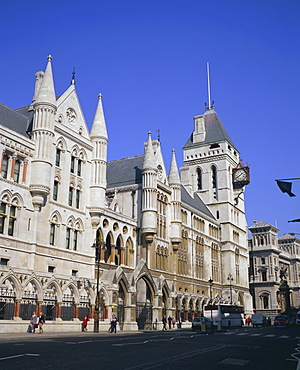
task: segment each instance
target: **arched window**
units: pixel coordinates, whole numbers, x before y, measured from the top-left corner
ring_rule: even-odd
[[[75,223],[71,220],[70,220],[67,225],[66,232],[66,249],[70,249],[75,251],[78,250],[79,244],[79,235],[81,230],[80,221],[78,221]]]
[[[215,166],[213,166],[211,167],[212,175],[212,181],[213,195],[214,199],[216,199],[217,201],[218,197],[217,186],[218,186],[217,181],[217,170]]]
[[[51,245],[55,245],[56,240],[57,236],[56,235],[58,226],[59,226],[60,221],[59,217],[61,217],[57,214],[54,214],[51,219],[50,223],[50,227],[49,244]]]
[[[202,190],[202,172],[200,168],[197,168],[196,172],[197,180],[197,190]]]

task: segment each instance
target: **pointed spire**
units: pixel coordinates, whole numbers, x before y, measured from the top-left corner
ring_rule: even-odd
[[[54,105],[56,104],[56,98],[53,79],[52,68],[51,63],[52,57],[50,54],[47,58],[48,62],[45,73],[35,100],[35,103],[50,103]]]
[[[152,143],[151,132],[148,132],[148,141],[146,145],[145,152],[144,162],[143,165],[143,169],[151,169],[156,168],[153,147]]]
[[[98,94],[98,104],[94,118],[93,124],[91,129],[90,136],[91,138],[96,137],[103,137],[107,139],[108,138],[107,133],[106,125],[103,108],[102,103],[102,94]]]
[[[169,177],[169,183],[170,185],[175,184],[180,184],[180,178],[179,176],[177,163],[176,160],[175,151],[173,148],[172,153],[172,157],[169,174],[168,179]]]

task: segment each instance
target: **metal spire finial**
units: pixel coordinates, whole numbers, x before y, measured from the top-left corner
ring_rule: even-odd
[[[70,84],[73,85],[75,85],[76,81],[75,80],[75,67],[74,65],[72,75],[72,79]]]
[[[209,62],[207,62],[207,80],[208,96],[208,104],[205,103],[205,109],[208,110],[213,109],[214,107],[214,102],[211,102],[211,90],[210,81],[210,77]]]

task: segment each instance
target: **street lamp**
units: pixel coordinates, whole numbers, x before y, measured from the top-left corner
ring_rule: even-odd
[[[96,296],[95,304],[94,317],[94,332],[99,333],[99,303],[100,299],[99,284],[99,276],[100,256],[100,244],[98,240],[97,239],[95,243],[94,241],[92,248],[95,248],[95,261],[97,264],[97,277]]]
[[[212,320],[212,289],[213,281],[211,277],[208,282],[210,287],[210,304],[211,318],[211,322]]]
[[[230,303],[232,306],[232,281],[234,280],[231,274],[229,274],[227,280],[229,281],[230,289]]]

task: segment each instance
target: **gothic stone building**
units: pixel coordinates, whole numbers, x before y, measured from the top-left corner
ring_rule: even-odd
[[[263,312],[267,316],[273,317],[277,314],[284,310],[280,295],[280,285],[283,280],[287,282],[290,294],[289,298],[291,306],[296,308],[300,308],[300,297],[299,293],[300,279],[300,239],[296,238],[295,234],[287,233],[282,236],[278,237],[279,229],[272,225],[264,221],[254,221],[254,223],[249,229],[253,236],[249,240],[250,262],[250,289],[253,299],[253,308],[259,312]]]
[[[20,325],[26,326],[33,310],[46,314],[48,331],[62,330],[78,330],[82,317],[87,313],[92,324],[95,312],[95,303],[99,303],[100,330],[107,330],[110,314],[116,312],[121,329],[132,330],[158,327],[163,314],[181,317],[186,323],[192,316],[202,314],[204,305],[211,301],[228,303],[231,295],[233,303],[243,305],[248,312],[252,310],[248,284],[248,255],[243,186],[234,187],[232,172],[241,165],[238,152],[211,105],[204,114],[194,117],[194,130],[183,148],[184,164],[179,172],[174,151],[168,172],[163,158],[160,142],[151,138],[150,132],[146,142],[138,144],[143,154],[109,162],[107,158],[108,136],[100,94],[94,118],[89,132],[76,92],[74,78],[68,89],[57,98],[55,92],[50,55],[45,72],[37,72],[32,103],[20,109],[12,109],[0,103],[0,144],[1,162],[0,215],[0,317],[0,331],[20,329]],[[3,325],[7,319],[11,325]]]

